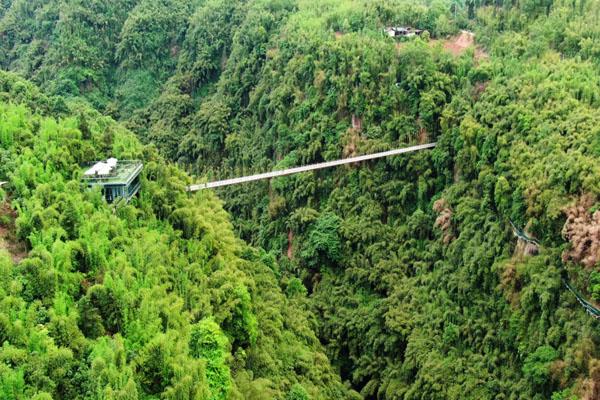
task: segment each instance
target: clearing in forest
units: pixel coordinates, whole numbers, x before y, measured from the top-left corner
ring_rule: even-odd
[[[474,37],[476,36],[471,32],[462,30],[459,34],[444,41],[443,44],[444,49],[448,51],[453,55],[458,56],[468,49],[475,46]],[[480,60],[478,59],[486,58],[489,56],[481,48],[477,47],[475,49],[475,59]]]
[[[485,59],[489,56],[485,51],[478,46],[475,45],[475,37],[474,33],[462,29],[459,34],[444,40],[438,39],[429,39],[429,45],[433,47],[441,43],[443,48],[454,56],[459,56],[464,53],[468,49],[474,47],[475,49],[474,56],[476,60]],[[397,50],[401,50],[405,46],[407,42],[397,42],[396,45]]]

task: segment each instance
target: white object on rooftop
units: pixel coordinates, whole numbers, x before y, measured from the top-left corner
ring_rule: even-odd
[[[86,176],[98,176],[98,175],[102,176],[109,175],[113,169],[117,164],[117,159],[113,158],[109,158],[106,163],[101,161],[96,163],[89,169],[83,174]]]

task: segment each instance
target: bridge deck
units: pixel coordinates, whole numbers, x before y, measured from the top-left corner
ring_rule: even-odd
[[[214,188],[244,183],[254,181],[284,176],[342,165],[402,154],[432,148],[436,146],[436,142],[432,143],[414,146],[361,156],[347,158],[333,161],[325,162],[298,167],[247,176],[191,185],[187,189],[192,192],[205,189]]]

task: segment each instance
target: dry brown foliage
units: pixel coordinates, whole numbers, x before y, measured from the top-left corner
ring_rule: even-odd
[[[592,214],[589,210],[595,202],[593,197],[588,195],[584,195],[572,206],[565,209],[567,215],[567,219],[563,228],[562,235],[572,244],[571,248],[565,251],[562,256],[564,262],[571,261],[582,264],[588,268],[595,266],[600,260],[600,209]]]
[[[294,252],[293,251],[293,243],[294,235],[292,230],[290,228],[288,231],[288,239],[287,256],[289,260],[293,259]]]
[[[352,127],[348,129],[341,139],[341,143],[343,144],[343,156],[344,158],[357,156],[358,155],[357,151],[359,146],[362,141],[359,131]]]
[[[589,377],[583,381],[580,387],[581,399],[586,400],[600,400],[600,360],[596,359],[591,359],[588,365],[589,369]]]
[[[501,276],[501,281],[500,286],[503,290],[504,295],[506,299],[515,309],[518,305],[520,300],[520,292],[522,283],[519,278],[516,265],[514,261],[511,261],[506,264]]]
[[[535,243],[527,242],[519,238],[517,244],[515,248],[515,255],[519,255],[522,259],[523,257],[537,255],[539,252],[539,247]]]
[[[439,214],[433,226],[438,228],[442,231],[443,235],[443,243],[446,244],[450,243],[454,237],[451,220],[452,214],[452,209],[445,199],[439,198],[433,205],[433,210]]]
[[[353,113],[351,118],[352,128],[357,132],[361,132],[362,130],[362,123],[363,125],[362,119],[354,114]]]

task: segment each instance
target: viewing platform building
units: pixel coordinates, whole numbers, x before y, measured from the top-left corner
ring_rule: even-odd
[[[140,180],[140,174],[143,167],[143,162],[136,160],[118,160],[115,158],[110,158],[105,161],[100,161],[86,167],[83,176],[83,182],[89,187],[100,186],[107,202],[111,203],[118,198],[124,198],[127,202],[138,193],[141,185]]]

